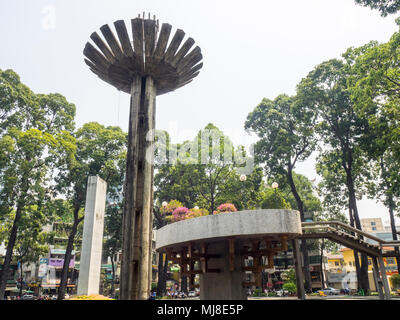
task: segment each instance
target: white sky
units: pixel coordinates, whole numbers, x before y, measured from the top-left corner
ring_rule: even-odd
[[[155,14],[160,23],[167,22],[173,26],[172,33],[178,28],[183,29],[202,49],[204,65],[198,77],[187,86],[157,98],[156,128],[168,130],[172,135],[173,142],[179,142],[192,137],[211,121],[236,143],[248,145],[252,140],[243,130],[245,118],[264,97],[272,99],[281,93],[294,94],[296,84],[317,65],[326,60],[339,57],[348,47],[362,45],[372,40],[386,42],[397,29],[393,15],[383,19],[378,12],[355,5],[354,0],[282,0],[278,1],[254,0],[249,1],[217,0],[190,1],[168,0],[115,0],[111,1],[89,0],[0,0],[0,68],[4,70],[10,68],[17,72],[24,83],[37,93],[59,92],[77,106],[76,122],[78,126],[90,121],[96,121],[105,125],[118,125],[127,131],[129,97],[96,77],[83,62],[83,48],[93,31],[98,31],[103,24],[110,24],[119,19],[127,21],[143,12]],[[362,200],[359,204],[361,218],[378,217],[388,221],[387,209],[371,200]],[[310,160],[298,167],[297,171],[312,179],[316,177],[314,162]]]

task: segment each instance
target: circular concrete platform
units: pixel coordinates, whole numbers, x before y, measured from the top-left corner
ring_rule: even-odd
[[[243,300],[247,298],[245,288],[249,286],[261,286],[261,270],[273,267],[273,257],[277,252],[288,250],[287,241],[295,238],[302,233],[300,215],[298,211],[277,209],[266,209],[264,210],[250,210],[206,216],[181,221],[170,224],[158,230],[156,234],[156,250],[167,253],[167,259],[179,265],[181,274],[189,277],[191,287],[195,282],[195,275],[199,274],[200,300]],[[267,257],[268,264],[264,264],[262,256]],[[253,280],[248,281],[249,271]],[[250,256],[252,264],[248,264]]]
[[[260,209],[258,210],[248,210],[200,217],[181,221],[170,224],[156,231],[156,249],[159,250],[182,243],[191,242],[198,240],[209,241],[227,237],[246,238],[265,236],[271,237],[285,235],[290,239],[302,233],[301,221],[299,212],[294,210],[276,209]]]

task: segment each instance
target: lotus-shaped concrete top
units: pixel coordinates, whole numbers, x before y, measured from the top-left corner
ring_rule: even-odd
[[[117,39],[108,24],[103,25],[100,29],[105,41],[95,31],[90,37],[99,49],[96,49],[89,41],[86,45],[83,52],[86,57],[85,62],[98,77],[122,91],[131,93],[132,78],[136,75],[143,77],[150,76],[154,79],[158,96],[183,86],[192,81],[198,74],[203,64],[199,63],[202,59],[201,49],[197,46],[191,50],[195,42],[191,37],[181,44],[186,33],[178,28],[169,44],[168,42],[172,27],[168,23],[163,23],[158,33],[159,25],[155,19],[147,19],[139,17],[131,20],[132,40],[131,42],[124,20],[115,21],[114,24],[118,39]]]

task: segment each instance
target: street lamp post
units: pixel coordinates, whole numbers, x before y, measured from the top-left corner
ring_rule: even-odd
[[[246,206],[245,199],[243,188],[245,187],[241,186],[242,201],[243,203],[243,209],[246,209],[245,204]],[[247,179],[246,175],[243,174],[239,176],[241,177],[239,178],[241,182],[245,182]]]

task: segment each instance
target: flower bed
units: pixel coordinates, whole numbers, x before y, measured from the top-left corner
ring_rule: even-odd
[[[224,203],[217,207],[217,210],[212,213],[214,214],[227,213],[232,212],[236,212],[237,210],[233,203]]]
[[[160,210],[161,215],[164,216],[167,223],[172,223],[180,221],[209,215],[209,213],[206,209],[202,209],[197,207],[190,209],[182,205],[182,203],[176,200],[172,200],[168,203],[164,203]],[[232,212],[236,212],[237,210],[234,204],[230,203],[224,203],[217,207],[213,214],[227,213]]]

